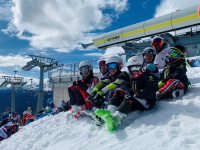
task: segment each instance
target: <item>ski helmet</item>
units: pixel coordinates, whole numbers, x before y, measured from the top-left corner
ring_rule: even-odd
[[[79,69],[81,76],[85,71],[90,72],[92,71],[92,66],[90,62],[88,61],[82,61],[79,65]]]
[[[149,54],[153,55],[153,59],[152,62],[154,62],[156,55],[156,50],[155,52],[154,48],[150,47],[148,47],[144,49],[142,53],[143,58],[145,54]]]
[[[101,70],[101,66],[106,66],[106,61],[104,60],[100,60],[98,66],[99,64],[99,69],[102,74]],[[108,69],[106,67],[107,70],[104,74],[108,72]]]
[[[120,63],[120,58],[117,56],[113,56],[109,57],[106,61],[106,65],[109,71],[112,67],[112,69],[118,68],[118,70],[121,70]],[[113,64],[113,66],[110,66],[110,64]]]
[[[134,56],[132,57],[128,60],[127,68],[128,68],[131,79],[138,79],[146,70],[147,69],[142,67],[144,59],[143,56]],[[136,75],[132,72],[136,72],[135,71],[139,73]]]
[[[99,67],[103,65],[106,65],[106,61],[104,60],[100,60],[98,66],[99,64]]]
[[[169,63],[171,63],[182,58],[184,58],[184,52],[187,51],[185,47],[181,45],[174,45],[174,46],[170,48],[168,55],[169,61]],[[170,57],[171,56],[173,57]]]
[[[11,119],[9,117],[9,115],[10,117],[9,112],[3,112],[5,113],[1,114],[1,117],[3,120],[7,119]]]
[[[49,106],[51,106],[53,104],[53,100],[54,99],[50,98],[46,101],[46,105]]]
[[[151,43],[153,47],[157,46],[158,45],[162,45],[163,43],[163,38],[161,36],[157,35],[152,39],[152,43]]]

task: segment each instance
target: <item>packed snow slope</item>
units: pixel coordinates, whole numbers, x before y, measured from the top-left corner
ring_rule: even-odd
[[[103,150],[107,149],[114,150],[147,150],[200,150],[200,67],[196,68],[188,68],[187,74],[193,86],[188,90],[187,94],[177,100],[173,99],[164,100],[156,103],[155,107],[151,110],[147,111],[136,111],[129,114],[127,120],[123,122],[117,130],[113,132],[108,131],[107,127],[105,124],[100,127],[96,126],[94,122],[88,118],[70,119],[66,119],[67,112],[61,113],[56,116],[48,116],[34,122],[26,126],[10,138],[0,143],[0,150],[68,150],[74,150]]]

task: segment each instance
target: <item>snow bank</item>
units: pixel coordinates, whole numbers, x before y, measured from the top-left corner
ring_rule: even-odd
[[[101,149],[124,150],[132,149],[141,150],[151,149],[156,150],[188,150],[195,150],[200,149],[200,75],[200,67],[198,68],[188,68],[187,74],[192,84],[192,86],[184,97],[176,100],[174,99],[158,102],[152,110],[142,112],[138,111],[132,112],[116,131],[112,132],[108,131],[107,127],[105,124],[100,127],[96,126],[94,122],[87,117],[78,119],[66,119],[67,112],[58,114],[57,116],[48,116],[34,122],[25,127],[16,134],[0,144],[0,150],[50,150],[83,149],[92,150],[96,149],[101,150]]]

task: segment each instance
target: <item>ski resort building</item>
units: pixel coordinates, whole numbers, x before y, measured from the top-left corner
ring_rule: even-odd
[[[166,15],[155,18],[126,27],[113,31],[103,34],[93,38],[93,43],[83,45],[84,48],[87,48],[87,46],[94,45],[98,48],[102,50],[109,50],[110,47],[121,47],[124,49],[124,53],[118,55],[126,61],[132,56],[141,53],[143,49],[147,47],[151,47],[151,38],[157,34],[159,34],[164,38],[164,42],[169,43],[172,47],[172,45],[179,44],[183,45],[187,48],[187,52],[185,55],[188,57],[200,56],[200,8],[198,5],[196,6],[174,12]],[[49,87],[54,89],[53,98],[57,105],[58,100],[62,99],[69,102],[68,90],[68,86],[71,85],[74,80],[78,80],[81,77],[79,73],[78,67],[79,63],[73,63],[71,64],[66,64],[63,66],[53,70],[49,71]],[[100,76],[98,65],[98,60],[90,60],[93,65],[94,71],[95,76]]]

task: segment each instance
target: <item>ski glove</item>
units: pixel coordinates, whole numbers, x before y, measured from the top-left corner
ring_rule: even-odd
[[[133,97],[138,97],[139,98],[141,93],[139,92],[141,91],[128,91],[125,96],[125,100],[133,99],[131,98]]]
[[[97,92],[98,95],[102,97],[104,94],[102,91]]]
[[[162,79],[158,84],[158,86],[159,90],[161,88],[165,85],[165,83]]]
[[[73,86],[79,85],[77,80],[73,82]]]
[[[94,101],[94,99],[97,93],[97,91],[93,91],[90,95],[90,100]]]
[[[135,93],[135,92],[131,90],[132,91],[128,91],[125,96],[125,100],[127,100],[133,97]]]

